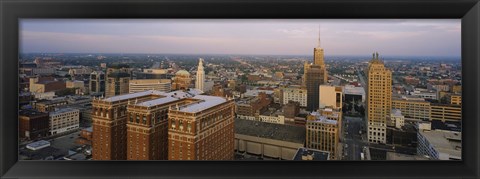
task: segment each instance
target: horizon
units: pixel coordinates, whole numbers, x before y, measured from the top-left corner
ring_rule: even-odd
[[[108,54],[171,54],[187,54],[252,55],[313,55],[313,48],[318,47],[318,37],[321,33],[321,48],[325,49],[325,55],[349,56],[366,55],[376,51],[387,56],[461,56],[461,21],[457,19],[424,19],[408,20],[402,19],[376,20],[372,19],[352,20],[334,20],[330,19],[314,20],[288,20],[284,19],[278,20],[267,19],[261,20],[248,20],[244,19],[226,20],[159,19],[153,20],[142,19],[134,20],[129,19],[125,20],[117,19],[107,20],[103,19],[20,19],[20,53],[85,53]]]

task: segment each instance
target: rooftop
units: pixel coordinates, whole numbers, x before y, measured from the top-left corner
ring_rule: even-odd
[[[59,108],[61,109],[51,112],[50,111],[50,115],[56,115],[67,112],[79,111],[78,109],[68,108]]]
[[[180,107],[179,111],[184,112],[194,113],[199,112],[212,107],[223,103],[227,101],[227,99],[221,97],[215,96],[198,95],[193,97],[195,99],[199,99],[199,101],[185,105]]]
[[[328,151],[324,151],[313,149],[303,148],[299,148],[293,159],[294,160],[314,160],[316,161],[329,160],[330,156],[329,158],[330,153]]]
[[[452,156],[456,156],[461,157],[462,144],[461,143],[461,132],[448,131],[442,130],[419,130],[419,131],[429,142],[438,152],[447,153],[451,155]]]
[[[316,122],[328,124],[337,125],[337,121],[335,120],[333,120],[327,119],[327,116],[321,115],[317,112],[313,112],[311,113],[310,114],[310,115],[315,116],[315,120],[311,121],[313,120],[307,120],[310,122]]]
[[[234,123],[235,127],[235,133],[244,135],[253,136],[264,138],[284,141],[303,144],[305,141],[306,131],[305,127],[288,125],[277,124],[241,119],[236,118]]]
[[[50,144],[50,142],[43,140],[39,140],[41,141],[34,142],[26,145],[27,147],[38,148],[44,146],[49,146]]]
[[[46,113],[40,112],[33,110],[20,110],[19,113],[20,116],[24,116],[31,117],[40,116],[44,115],[48,116],[48,114]]]
[[[424,156],[418,155],[413,155],[397,153],[388,151],[386,154],[386,160],[428,160],[430,159]]]

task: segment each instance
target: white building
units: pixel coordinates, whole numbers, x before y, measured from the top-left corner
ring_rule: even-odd
[[[204,85],[205,79],[205,74],[203,64],[203,60],[204,59],[200,58],[196,76],[195,88],[202,91],[205,91]]]
[[[361,102],[365,102],[365,91],[364,87],[357,87],[353,85],[345,85],[343,89],[343,93],[345,97],[346,98],[350,99],[351,97],[360,96],[361,100]]]
[[[129,85],[129,93],[134,93],[146,91],[151,90],[155,90],[165,92],[170,92],[171,90],[171,80],[169,79],[138,79],[136,80],[130,80]]]
[[[268,111],[261,115],[259,115],[259,117],[261,122],[264,122],[278,124],[285,124],[285,118],[282,112],[280,111],[270,112],[272,111]]]
[[[461,133],[459,132],[440,130],[420,130],[417,134],[418,140],[417,152],[419,155],[423,155],[435,160],[461,160],[461,153],[462,149],[461,140]]]
[[[284,105],[288,103],[290,101],[299,102],[301,107],[306,107],[307,105],[307,90],[304,88],[287,88],[283,89],[283,103]]]
[[[392,109],[391,112],[390,117],[391,121],[395,124],[395,127],[399,129],[403,127],[404,125],[405,119],[403,115],[402,115],[400,110],[398,109]]]
[[[50,135],[53,135],[66,132],[80,128],[79,127],[79,113],[80,113],[78,109],[67,108],[63,108],[53,112],[50,112],[49,116],[50,120],[49,126],[50,130]]]

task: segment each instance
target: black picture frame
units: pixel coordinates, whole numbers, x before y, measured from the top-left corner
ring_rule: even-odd
[[[101,178],[109,177],[116,178],[150,177],[183,178],[199,177],[206,178],[381,178],[480,178],[479,151],[480,89],[480,4],[478,0],[322,0],[205,0],[200,1],[186,0],[137,1],[77,0],[0,0],[1,33],[0,38],[1,46],[0,75],[0,176],[4,178]],[[18,94],[17,90],[18,82],[19,18],[219,18],[226,19],[230,18],[301,19],[328,18],[342,18],[359,19],[366,18],[383,19],[387,18],[410,19],[462,18],[462,53],[463,107],[462,111],[463,133],[462,161],[337,161],[317,162],[295,161],[204,161],[181,162],[177,161],[18,161],[18,123]]]

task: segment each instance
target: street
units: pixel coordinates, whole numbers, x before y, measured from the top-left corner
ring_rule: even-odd
[[[344,153],[343,160],[361,160],[361,154],[363,150],[363,147],[367,145],[362,138],[362,135],[364,139],[365,137],[364,133],[360,134],[359,132],[365,124],[362,118],[358,117],[354,117],[344,116],[343,125],[343,133],[342,133],[344,140]]]

